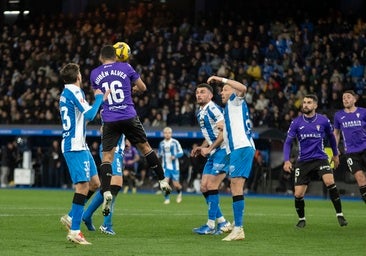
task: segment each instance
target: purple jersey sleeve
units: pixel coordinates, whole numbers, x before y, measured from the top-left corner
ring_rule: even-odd
[[[296,136],[296,129],[297,131],[296,124],[296,119],[292,121],[289,128],[287,132],[287,137],[286,139],[283,147],[284,161],[289,161],[290,159],[291,150],[292,144],[293,141]]]
[[[291,149],[293,138],[289,137],[286,138],[283,148],[284,160],[285,161],[289,161],[290,159]]]
[[[357,107],[356,111],[352,112],[353,113],[348,113],[343,110],[338,111],[335,115],[334,120],[334,127],[339,130],[340,130],[342,135],[344,147],[346,153],[351,153],[360,152],[366,150],[366,108]]]
[[[329,119],[327,118],[326,117],[325,128],[325,136],[327,136],[329,141],[329,143],[332,149],[333,155],[338,155],[338,152],[337,145],[334,133],[334,129]]]

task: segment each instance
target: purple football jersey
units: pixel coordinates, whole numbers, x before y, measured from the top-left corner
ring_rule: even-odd
[[[104,122],[110,122],[129,119],[134,117],[137,115],[132,98],[132,85],[140,76],[133,68],[131,65],[125,62],[113,62],[115,63],[101,65],[91,71],[90,79],[93,89],[99,89],[105,92],[110,89],[110,93],[107,100],[103,102],[101,115]]]
[[[124,157],[123,159],[125,166],[126,169],[132,170],[134,169],[134,165],[128,165],[126,164],[128,160],[129,161],[135,159],[135,156],[139,154],[136,148],[132,146],[125,148],[124,153]]]
[[[328,138],[331,143],[332,148],[336,150],[335,145],[335,138],[333,132],[333,127],[330,122],[328,118],[320,114],[316,114],[313,118],[307,118],[303,115],[300,116],[294,119],[291,124],[288,131],[288,138],[292,139],[297,138],[299,145],[299,152],[298,161],[306,161],[318,159],[328,159],[328,157],[324,150],[324,139]]]
[[[345,151],[347,153],[362,152],[360,151],[366,150],[366,108],[357,107],[356,111],[352,113],[346,113],[343,109],[337,112],[334,117],[334,127],[339,130],[340,130],[342,134]]]

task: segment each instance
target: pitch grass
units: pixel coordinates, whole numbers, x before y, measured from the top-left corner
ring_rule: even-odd
[[[246,239],[242,241],[227,242],[221,241],[224,235],[216,236],[210,235],[202,236],[192,233],[192,228],[205,224],[207,207],[202,196],[185,194],[181,204],[177,204],[173,193],[170,205],[163,205],[163,197],[149,193],[127,194],[119,194],[114,215],[114,228],[117,236],[109,236],[96,232],[88,232],[83,224],[82,229],[86,237],[94,245],[88,246],[75,245],[66,240],[66,231],[59,221],[60,217],[68,211],[73,194],[72,190],[6,189],[0,191],[0,256],[47,255],[81,255],[137,255],[281,255],[366,255],[366,240],[365,236],[366,224],[366,205],[359,200],[349,201],[343,200],[344,213],[349,223],[348,227],[339,227],[330,200],[312,199],[306,200],[307,227],[301,230],[294,227],[297,221],[292,197],[284,198],[246,196],[245,225]],[[221,196],[221,207],[227,218],[232,222],[231,196]],[[100,225],[103,219],[99,208],[93,219],[96,227]]]

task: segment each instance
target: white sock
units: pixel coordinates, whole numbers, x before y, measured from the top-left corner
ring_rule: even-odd
[[[215,228],[215,221],[213,220],[209,220],[208,219],[207,224],[211,229]]]
[[[226,221],[226,219],[222,216],[218,218],[217,217],[217,222],[220,223],[222,223]]]

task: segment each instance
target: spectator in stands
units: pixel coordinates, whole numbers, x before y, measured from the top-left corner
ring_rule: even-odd
[[[248,68],[247,70],[247,74],[254,80],[258,81],[262,76],[262,71],[260,66],[258,65],[256,60],[254,59],[252,59],[251,64]]]
[[[248,194],[250,192],[257,193],[258,186],[262,179],[265,172],[265,165],[263,157],[260,151],[256,150],[253,161],[253,165],[251,173],[247,180],[246,185],[244,190],[244,194]]]
[[[17,155],[16,142],[14,141],[10,141],[6,143],[6,145],[1,148],[1,172],[0,178],[1,188],[5,188],[9,186],[9,178],[13,172],[17,162]]]
[[[166,122],[164,121],[161,113],[159,112],[157,112],[155,117],[151,123],[151,127],[161,127],[159,128],[166,126]]]
[[[140,157],[139,153],[136,148],[132,145],[131,145],[130,141],[126,139],[125,142],[125,147],[123,155],[124,155],[123,160],[123,187],[124,185],[123,193],[125,194],[130,190],[132,193],[136,193],[137,189],[136,188],[137,177],[136,179],[136,171],[138,167],[138,162],[140,161]]]
[[[259,94],[259,98],[256,101],[255,106],[255,110],[260,112],[264,110],[265,108],[269,107],[269,99],[265,98],[265,94],[264,93],[260,93],[262,94]]]
[[[194,192],[199,193],[200,191],[199,187],[198,185],[198,190],[195,189],[194,184],[194,183],[196,179],[200,180],[202,174],[202,170],[203,170],[207,159],[201,155],[196,156],[198,157],[190,156],[190,165],[191,167],[190,178],[187,185],[187,192]],[[198,147],[198,144],[197,143],[193,143],[192,146],[192,150],[197,147]]]
[[[66,175],[64,172],[65,172],[63,156],[61,151],[61,147],[58,140],[53,140],[48,152],[47,151],[48,158],[47,156],[48,162],[48,179],[47,186],[52,187],[65,187],[67,183],[66,183],[65,179]]]

